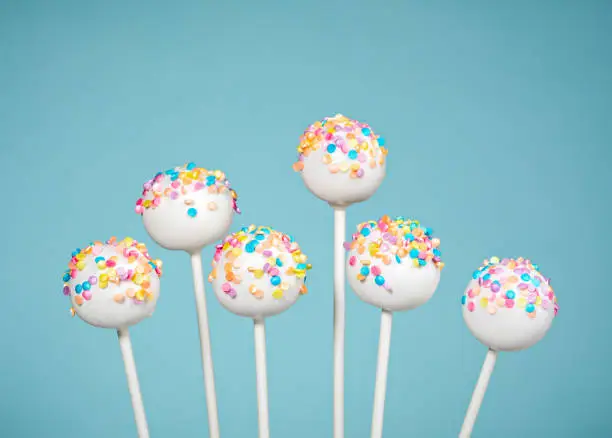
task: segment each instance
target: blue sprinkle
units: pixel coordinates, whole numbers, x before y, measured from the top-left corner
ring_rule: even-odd
[[[197,209],[195,208],[189,208],[187,211],[187,213],[190,217],[195,218],[197,215]]]
[[[369,136],[371,132],[372,131],[368,128],[362,128],[362,132],[364,136]]]
[[[531,313],[535,311],[535,307],[533,303],[532,305],[531,303],[526,306],[526,311],[529,313]]]
[[[441,252],[438,250],[440,249],[434,248],[432,252],[433,252],[434,256],[440,257],[441,256]]]
[[[539,287],[541,283],[541,281],[536,277],[535,276],[532,280],[532,281],[534,285],[534,286]]]
[[[216,181],[216,177],[213,175],[209,175],[208,177],[207,175],[206,182],[207,186],[212,186]]]
[[[173,173],[170,173],[170,177],[171,181],[174,181],[178,179],[179,178],[179,174],[175,172],[171,172]]]
[[[479,277],[480,271],[474,271],[472,275],[473,280],[474,279],[477,279]]]
[[[255,237],[258,241],[261,241],[265,239],[265,235],[263,234],[256,234]]]
[[[78,294],[80,294],[83,290],[82,286],[79,284],[77,284],[75,288],[75,292]]]
[[[515,297],[515,292],[511,290],[508,290],[506,293],[506,298],[510,299],[514,299]]]
[[[432,232],[433,232],[431,228],[425,228],[424,232],[426,236],[431,236]]]
[[[63,277],[63,281],[66,282],[70,281],[71,277],[69,273],[65,273]]]
[[[282,267],[283,265],[282,260],[281,262],[280,258],[277,258],[276,260],[276,264],[278,267]]]
[[[491,277],[492,276],[488,273],[483,276],[483,280],[486,281],[490,279]]]
[[[365,276],[369,275],[370,272],[370,268],[367,266],[363,266],[360,270],[361,275]]]
[[[410,229],[411,231],[419,226],[415,223],[411,223],[410,225]]]
[[[298,263],[300,264],[297,264],[296,268],[299,270],[306,270],[307,266],[307,265],[303,263]]]
[[[87,281],[85,281],[82,286],[85,291],[87,291],[91,289],[91,284]]]
[[[420,266],[425,266],[426,264],[426,260],[422,259],[419,259],[418,262]]]
[[[252,241],[245,245],[245,251],[248,253],[253,253],[255,250],[255,245],[253,245]]]
[[[355,150],[350,150],[348,153],[348,157],[353,160],[356,159],[357,159],[358,155],[357,151]]]
[[[467,300],[467,299],[466,295],[463,295],[461,299],[461,304],[464,305],[465,305],[465,304]]]
[[[186,169],[190,171],[194,169],[196,166],[196,164],[192,162],[190,162],[186,167]]]
[[[415,248],[412,248],[409,253],[410,257],[414,259],[418,257],[419,253],[419,250]]]
[[[521,279],[524,281],[530,281],[531,278],[529,274],[525,273],[524,272],[521,276]]]
[[[379,275],[375,277],[375,283],[379,286],[380,286],[384,285],[385,281],[384,277],[380,275]]]
[[[400,264],[401,262],[401,257],[400,259],[399,255],[396,254],[395,257],[397,263]]]
[[[101,256],[99,256],[94,259],[96,264],[102,261],[105,261],[105,258]]]
[[[336,145],[332,143],[327,146],[327,152],[330,153],[330,154],[335,152],[336,150]]]
[[[277,286],[281,283],[281,278],[278,276],[275,276],[271,277],[270,281],[272,285]]]
[[[414,239],[414,235],[411,233],[406,233],[405,235],[405,239],[409,241],[410,242],[412,242]]]
[[[385,142],[384,138],[380,137],[378,137],[378,142],[380,146],[384,146]]]
[[[369,235],[370,235],[371,231],[368,227],[364,227],[361,231],[361,234],[366,237]]]

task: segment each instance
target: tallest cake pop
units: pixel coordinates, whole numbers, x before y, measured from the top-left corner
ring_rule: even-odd
[[[293,166],[294,170],[301,173],[305,185],[315,196],[329,204],[334,210],[334,434],[334,438],[342,438],[344,434],[344,345],[345,323],[345,285],[344,244],[346,231],[346,207],[369,199],[377,190],[385,176],[387,151],[382,138],[374,133],[373,129],[367,124],[337,114],[310,125],[301,136],[298,148],[298,160]]]
[[[136,212],[142,215],[143,223],[148,233],[158,244],[167,249],[185,251],[189,253],[191,260],[204,375],[210,438],[219,438],[219,425],[208,319],[201,256],[201,250],[205,246],[222,239],[228,232],[235,212],[239,213],[236,194],[223,172],[198,167],[192,163],[157,173],[154,177],[145,183],[142,197],[136,202]]]

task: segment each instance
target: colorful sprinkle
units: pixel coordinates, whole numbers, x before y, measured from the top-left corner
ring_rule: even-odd
[[[150,285],[150,276],[155,275],[159,278],[162,274],[162,264],[160,260],[152,260],[145,245],[129,237],[119,241],[114,237],[105,242],[95,241],[83,249],[78,249],[73,252],[66,271],[63,276],[64,283],[62,293],[68,296],[72,295],[74,303],[81,306],[92,299],[94,295],[107,288],[119,286],[123,282],[129,282],[140,285],[139,290],[142,290],[142,302],[154,297],[147,289]],[[97,273],[93,275],[89,275],[85,281],[76,281],[79,272],[78,265],[83,269],[88,266],[95,266]],[[113,293],[113,300],[118,303],[122,303],[125,298],[123,294]],[[125,292],[129,298],[135,298],[134,294],[129,289]],[[107,254],[107,258],[100,256],[103,252]],[[98,285],[99,291],[93,287]],[[122,299],[117,297],[121,295]]]
[[[326,152],[321,160],[331,173],[348,173],[351,178],[362,178],[367,170],[373,168],[384,165],[387,153],[387,149],[383,147],[384,141],[372,131],[368,125],[339,114],[332,117],[328,117],[309,126],[300,138],[300,143],[298,147],[298,161],[293,165],[293,169],[300,173],[304,167],[304,160],[314,151],[324,148]]]
[[[483,290],[488,297],[487,312],[493,316],[499,309],[519,309],[532,319],[536,317],[538,307],[544,310],[553,309],[555,317],[558,311],[557,299],[550,284],[550,280],[542,276],[537,265],[527,259],[520,257],[516,259],[493,257],[485,262],[472,276],[472,281],[462,298],[462,305],[466,305],[469,311],[473,311],[474,307],[470,309],[475,289]],[[480,306],[485,307],[483,299]]]
[[[213,261],[213,269],[208,278],[211,283],[220,276],[226,280],[220,287],[231,299],[237,296],[236,286],[243,282],[240,272],[242,264],[240,258],[243,253],[259,255],[255,266],[246,266],[246,270],[252,281],[266,278],[267,286],[251,283],[248,288],[250,294],[259,299],[263,298],[265,294],[269,294],[276,299],[282,298],[287,289],[298,280],[302,283],[299,290],[301,294],[305,294],[307,289],[303,284],[306,278],[306,272],[311,269],[311,265],[307,263],[307,258],[298,245],[291,236],[276,231],[269,227],[251,225],[226,237],[223,242],[217,246]]]
[[[401,264],[405,261],[409,261],[411,265],[417,268],[421,268],[430,264],[440,269],[444,266],[439,249],[440,240],[431,237],[432,230],[421,227],[420,221],[398,217],[393,220],[388,216],[384,216],[378,220],[365,222],[357,226],[357,232],[353,234],[352,241],[344,243],[345,248],[358,254],[349,256],[349,266],[360,265],[357,277],[359,281],[367,281],[371,272],[375,284],[391,292],[393,285],[388,283],[384,275],[385,266],[392,263]]]
[[[212,194],[220,194],[227,193],[232,199],[234,211],[240,213],[237,203],[237,193],[232,188],[224,173],[218,170],[209,170],[197,167],[192,163],[184,165],[158,173],[144,184],[141,198],[137,200],[135,209],[136,213],[142,215],[146,209],[155,209],[164,199],[177,200],[179,197],[204,190]],[[193,201],[185,198],[186,205],[191,205]],[[208,207],[210,211],[215,209],[209,202]],[[191,208],[187,212],[192,217],[193,212]]]

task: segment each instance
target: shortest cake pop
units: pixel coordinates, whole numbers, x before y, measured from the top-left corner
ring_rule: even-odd
[[[350,286],[363,301],[385,310],[398,311],[413,309],[427,302],[436,290],[440,277],[440,271],[444,264],[441,260],[440,241],[432,236],[432,230],[421,226],[420,221],[398,217],[393,220],[387,215],[376,221],[369,221],[358,225],[357,232],[352,236],[352,240],[344,245],[348,251],[347,274]]]
[[[513,351],[525,349],[533,345],[543,338],[549,329],[558,310],[557,300],[549,280],[540,273],[539,267],[527,259],[520,257],[516,259],[492,257],[474,272],[462,298],[464,320],[472,334],[482,343],[495,351]]]
[[[129,238],[119,241],[114,237],[104,243],[99,241],[94,242],[83,249],[77,249],[72,253],[67,269],[63,275],[63,293],[70,298],[72,304],[71,311],[87,323],[98,327],[119,329],[131,326],[152,315],[155,309],[160,290],[161,261],[151,259],[145,245]]]
[[[83,249],[76,249],[72,254],[63,278],[64,285],[63,294],[69,296],[72,304],[71,312],[78,315],[82,320],[96,327],[116,329],[121,350],[139,438],[150,438],[128,327],[133,325],[150,316],[155,309],[160,289],[161,261],[151,259],[145,245],[129,238],[119,241],[114,237],[103,243],[99,241],[94,242]]]
[[[305,284],[306,273],[311,267],[307,262],[307,258],[293,238],[269,227],[251,225],[225,238],[222,244],[218,245],[213,262],[213,269],[209,277],[216,295],[222,305],[231,312],[254,320],[254,333],[258,410],[259,438],[269,438],[268,392],[267,383],[266,346],[264,318],[284,312],[296,302],[299,296],[307,292]]]
[[[242,316],[254,318],[264,318],[278,314],[286,310],[295,303],[300,295],[306,293],[307,289],[305,284],[306,272],[310,269],[310,265],[306,263],[307,259],[291,236],[276,231],[269,227],[251,225],[225,238],[222,244],[218,245],[214,258],[212,271],[209,279],[220,302],[227,310]]]
[[[538,266],[527,259],[520,257],[516,259],[492,257],[484,261],[483,265],[474,272],[462,299],[464,320],[472,334],[488,348],[459,436],[461,438],[470,438],[500,350],[501,351],[516,351],[525,349],[533,345],[543,338],[549,329],[558,311],[557,299],[548,279],[541,274]]]

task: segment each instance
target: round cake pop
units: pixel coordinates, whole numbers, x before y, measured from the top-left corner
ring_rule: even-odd
[[[339,114],[333,117],[328,117],[309,126],[301,137],[298,149],[299,157],[293,168],[300,172],[307,187],[314,195],[334,206],[341,207],[366,200],[371,197],[380,185],[385,175],[385,165],[387,150],[383,146],[385,141],[367,125]]]
[[[436,290],[440,277],[440,271],[444,265],[439,248],[439,239],[432,237],[432,230],[421,226],[419,221],[397,217],[394,221],[387,215],[376,221],[369,221],[358,225],[357,232],[352,237],[352,241],[345,244],[345,248],[348,250],[347,275],[350,286],[363,301],[388,311],[401,311],[415,308],[427,302]]]
[[[529,260],[520,257],[516,259],[492,257],[474,272],[462,299],[464,320],[472,334],[483,344],[496,351],[516,351],[530,347],[544,337],[558,311],[557,300],[549,280],[541,274],[538,267]]]
[[[209,277],[216,295],[222,305],[228,310],[239,315],[256,319],[261,319],[281,313],[294,304],[300,295],[308,292],[305,283],[307,270],[311,268],[306,256],[291,236],[276,231],[269,227],[251,225],[225,238],[222,244],[218,245],[213,262],[213,269]]]
[[[151,237],[165,249],[193,252],[219,240],[229,232],[234,212],[240,213],[237,203],[237,194],[231,187],[224,173],[218,170],[207,170],[190,163],[183,166],[157,173],[151,180],[145,183],[142,197],[137,201],[135,211],[142,215],[145,228]]]
[[[64,295],[69,296],[72,304],[71,312],[93,326],[105,328],[123,329],[135,324],[152,315],[155,309],[160,291],[161,261],[151,259],[145,245],[127,237],[122,242],[112,238],[105,243],[97,241],[82,249],[76,249],[72,254],[68,267],[63,276],[64,285],[63,290]]]

